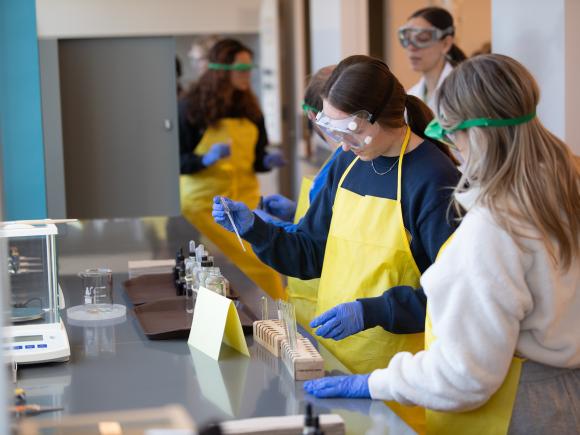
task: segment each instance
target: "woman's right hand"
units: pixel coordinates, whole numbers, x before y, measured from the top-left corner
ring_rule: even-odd
[[[208,167],[214,164],[221,159],[228,157],[231,153],[231,147],[229,143],[216,143],[212,145],[207,153],[202,156],[202,162],[204,166]]]
[[[233,220],[240,234],[242,235],[252,227],[254,222],[254,215],[250,209],[242,202],[237,202],[225,197],[223,199],[229,210]],[[228,217],[225,209],[218,195],[213,200],[212,214],[214,221],[229,231],[234,232],[233,227]]]

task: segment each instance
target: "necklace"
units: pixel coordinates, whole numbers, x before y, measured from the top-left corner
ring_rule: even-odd
[[[396,166],[400,159],[400,155],[399,158],[384,172],[378,172],[375,167],[374,164],[374,160],[375,159],[371,160],[371,164],[372,168],[375,173],[376,174],[380,176],[384,175],[388,173]],[[404,130],[403,137],[407,134],[407,131],[409,127],[408,127]],[[403,140],[404,143],[404,138]]]
[[[384,175],[390,172],[397,164],[399,160],[398,158],[385,172],[378,172],[376,169],[374,165],[374,160],[371,160],[371,165],[374,172],[378,175]]]

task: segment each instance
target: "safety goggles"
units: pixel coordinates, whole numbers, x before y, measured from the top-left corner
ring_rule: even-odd
[[[534,112],[520,117],[502,119],[480,118],[465,120],[454,127],[449,129],[444,129],[441,125],[438,120],[434,118],[427,126],[425,130],[425,135],[433,139],[441,141],[446,143],[455,149],[454,140],[454,133],[461,130],[465,130],[474,127],[497,127],[512,126],[526,123],[535,118],[536,113]]]
[[[329,148],[329,149],[333,150],[340,145],[321,128],[317,125],[315,121],[312,121],[311,113],[315,118],[319,111],[314,107],[308,104],[304,101],[302,101],[301,107],[304,113],[312,122],[312,127],[313,129]]]
[[[325,135],[338,144],[342,145],[346,145],[354,149],[360,149],[372,142],[373,136],[369,135],[368,126],[378,125],[372,122],[373,116],[368,112],[363,110],[355,113],[353,115],[340,119],[335,119],[328,116],[321,111],[316,116],[315,124]]]
[[[398,33],[399,40],[404,49],[411,45],[417,48],[425,48],[433,45],[447,35],[452,35],[455,27],[451,26],[443,30],[433,27],[429,28],[415,27],[403,27],[399,28]]]
[[[245,72],[250,71],[255,68],[256,68],[256,64],[239,63],[231,64],[213,63],[209,63],[207,68],[211,70],[228,71],[238,71]]]

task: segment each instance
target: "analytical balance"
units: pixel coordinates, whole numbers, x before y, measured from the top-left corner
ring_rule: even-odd
[[[7,356],[20,364],[25,364],[64,361],[70,358],[70,348],[67,334],[58,309],[65,304],[59,289],[55,240],[58,230],[54,224],[45,224],[37,225],[3,222],[0,226],[0,238],[1,248],[8,251],[8,274],[10,282],[10,308],[5,311],[5,320],[11,319],[4,328],[5,349]]]

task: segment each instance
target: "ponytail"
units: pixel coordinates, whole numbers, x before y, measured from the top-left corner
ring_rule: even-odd
[[[452,66],[454,67],[456,66],[463,61],[467,59],[467,57],[463,51],[454,43],[453,43],[450,49],[447,54],[447,59]]]
[[[430,138],[427,138],[424,132],[427,126],[434,116],[429,107],[421,100],[418,97],[407,94],[406,96],[405,103],[407,122],[412,132],[424,139],[428,140],[433,143],[457,166],[459,163],[450,150],[448,146],[441,142]]]

